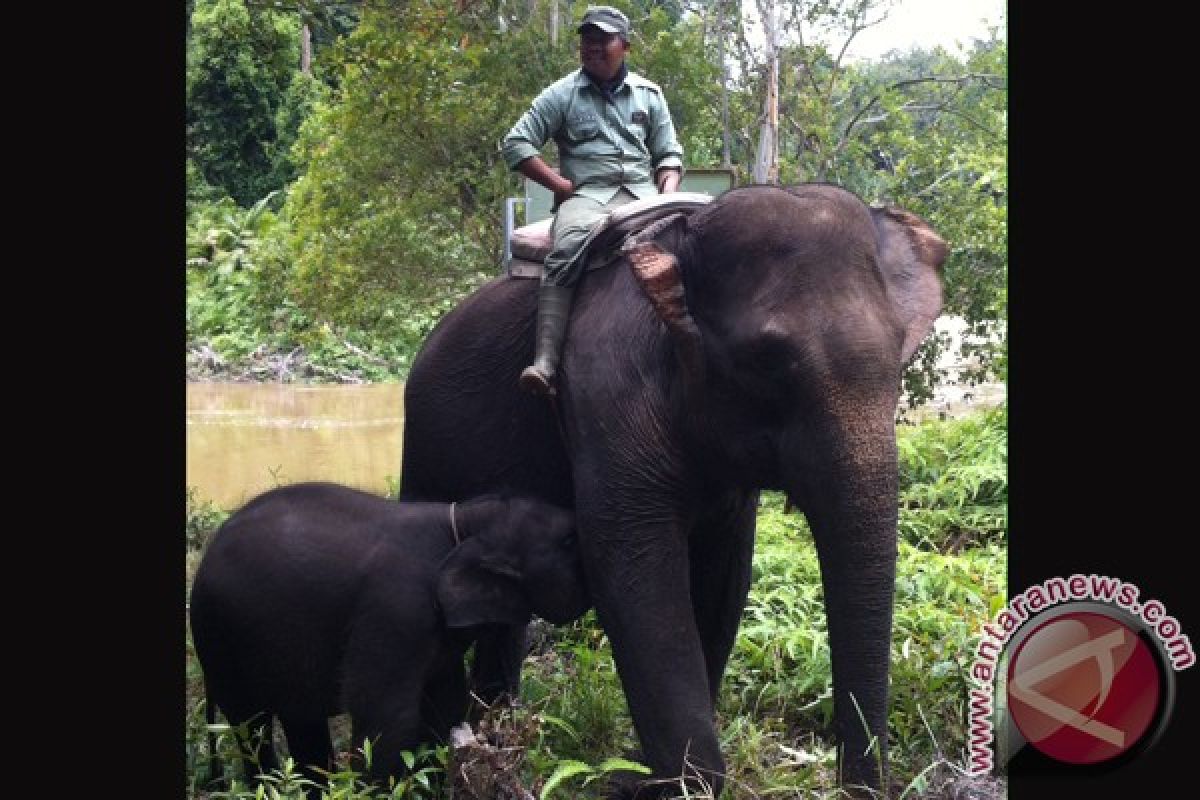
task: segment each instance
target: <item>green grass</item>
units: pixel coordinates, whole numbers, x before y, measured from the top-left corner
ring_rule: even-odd
[[[955,420],[899,428],[897,440],[900,471],[900,506],[898,526],[900,537],[922,548],[944,552],[1003,541],[1007,530],[1007,406],[1000,407]]]
[[[963,780],[967,685],[973,640],[994,609],[1004,602],[1007,483],[1003,409],[960,420],[927,423],[899,431],[902,504],[892,647],[889,737],[893,792],[906,798],[951,797],[946,785]],[[753,587],[724,680],[718,706],[718,730],[728,767],[726,799],[836,797],[835,750],[827,729],[831,720],[830,668],[819,571],[811,536],[801,514],[784,514],[782,496],[766,492],[759,509]],[[533,653],[524,665],[522,706],[493,710],[484,721],[493,739],[520,756],[511,765],[535,796],[549,787],[549,797],[600,798],[607,776],[638,747],[606,637],[591,613],[569,627],[536,626]],[[189,642],[186,735],[189,798],[219,797],[246,800],[256,795],[243,785],[225,794],[206,794],[201,787],[208,768],[199,673]],[[210,529],[225,516],[188,495],[189,577]],[[337,773],[338,797],[348,800],[435,796],[419,786],[390,792],[363,786],[348,769]],[[294,777],[280,776],[276,797],[300,798]],[[976,789],[975,797],[1003,797],[1004,789],[993,782]],[[436,775],[446,756],[444,748],[423,762]],[[354,749],[343,731],[334,743],[345,752]]]

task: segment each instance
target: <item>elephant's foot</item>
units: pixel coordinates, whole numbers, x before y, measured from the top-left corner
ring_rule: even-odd
[[[645,800],[652,797],[658,798],[665,795],[652,793],[650,785],[646,782],[645,777],[636,773],[623,771],[613,773],[609,775],[605,796],[605,800]]]
[[[605,795],[605,800],[633,800],[637,795],[639,789],[645,782],[645,776],[634,772],[621,770],[608,774]],[[643,755],[640,750],[631,750],[623,753],[623,759],[644,765]]]

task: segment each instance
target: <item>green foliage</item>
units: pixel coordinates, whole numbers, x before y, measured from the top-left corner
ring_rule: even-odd
[[[512,90],[498,84],[498,76],[512,75],[513,65],[500,57],[499,34],[468,13],[460,15],[449,0],[413,4],[404,15],[368,8],[355,31],[333,49],[343,76],[337,104],[317,107],[316,117],[302,129],[297,151],[306,169],[288,200],[294,227],[292,249],[297,255],[294,288],[297,301],[317,316],[337,324],[361,326],[377,319],[401,297],[440,301],[459,296],[495,270],[499,242],[501,200],[512,188],[496,146],[507,118],[516,114]],[[521,51],[521,38],[504,41]]]
[[[705,51],[703,20],[699,17],[679,18],[662,6],[643,13],[631,3],[623,8],[630,17],[634,31],[628,61],[630,68],[660,85],[667,99],[677,134],[684,151],[685,166],[709,167],[719,163],[721,134],[719,112],[720,69],[713,60],[695,57]]]
[[[248,9],[243,0],[197,0],[190,20],[186,78],[186,152],[206,181],[246,206],[280,186],[274,182],[278,168],[272,149],[281,137],[275,119],[299,62],[299,20],[297,16],[264,9]]]
[[[201,499],[197,487],[188,486],[186,490],[185,519],[185,533],[186,545],[189,550],[202,550],[211,535],[228,517],[228,513],[217,507],[212,501]]]
[[[968,323],[962,354],[978,363],[964,375],[969,384],[995,378],[1006,379],[1007,255],[1007,46],[1001,39],[977,42],[964,64],[940,51],[916,52],[874,70],[873,81],[887,81],[911,61],[916,63],[906,71],[928,79],[889,90],[896,112],[889,112],[863,142],[895,168],[878,172],[869,196],[904,207],[924,217],[951,247],[943,272],[945,303],[943,313],[961,315]],[[906,388],[931,387],[937,383],[931,352],[940,348],[931,336],[917,357],[918,370],[911,370]],[[916,391],[914,401],[924,399],[929,393]]]
[[[819,566],[802,517],[782,514],[781,498],[767,495],[760,510],[752,590],[723,686],[719,716],[733,726],[725,735],[731,749],[730,768],[748,786],[796,791],[785,796],[807,796],[816,781],[832,783],[835,752],[823,735],[832,718],[831,674]],[[893,636],[890,725],[893,771],[911,781],[931,764],[956,758],[966,740],[967,676],[975,637],[1005,589],[1004,550],[996,543],[955,555],[928,554],[902,539],[899,546]]]
[[[589,762],[598,753],[615,755],[634,744],[629,735],[631,722],[609,645],[592,611],[580,620],[551,632],[551,640],[544,645],[544,651],[533,656],[539,667],[525,678],[524,691],[530,702],[538,707],[543,717],[556,723],[546,737],[556,755],[572,760]],[[562,692],[564,681],[573,684],[572,692]]]
[[[203,787],[192,781],[186,795],[189,799],[232,800],[308,800],[307,790],[319,787],[320,797],[329,800],[433,800],[442,796],[439,786],[446,769],[446,748],[423,748],[415,752],[406,751],[400,754],[409,772],[386,786],[377,786],[364,780],[364,775],[345,763],[326,775],[321,785],[303,775],[292,757],[283,758],[281,768],[262,774],[261,785],[244,779],[240,765],[245,760],[228,725],[214,725],[213,729],[216,734],[222,764],[228,766],[221,777],[227,789],[211,790],[201,794]],[[366,765],[372,758],[370,741],[365,741],[357,750]]]
[[[814,549],[795,547],[796,538],[808,528],[800,515],[784,515],[775,501],[763,506],[771,512],[760,514],[752,579],[753,597],[745,610],[726,686],[724,711],[759,717],[764,715],[784,717],[786,726],[827,724],[832,717],[832,698],[818,696],[828,684],[830,674],[819,571]],[[797,696],[806,698],[804,703],[792,703]]]
[[[897,746],[905,750],[939,748],[944,752],[956,753],[966,739],[966,700],[971,687],[968,675],[978,634],[991,615],[992,604],[1005,598],[1005,551],[995,543],[954,555],[942,555],[920,550],[901,542],[893,626],[891,726]],[[940,741],[930,744],[921,716],[934,721]]]
[[[274,118],[275,140],[266,146],[271,163],[271,168],[266,180],[268,186],[286,186],[295,180],[299,173],[299,168],[293,159],[292,150],[298,139],[300,127],[329,92],[323,82],[311,74],[295,72],[282,96]]]
[[[1002,541],[1007,531],[1007,406],[1001,407],[961,419],[898,429],[897,443],[900,469],[900,508],[898,526],[902,538],[924,549],[947,551]]]
[[[539,800],[545,800],[550,797],[569,780],[573,779],[577,780],[582,779],[581,788],[598,781],[602,781],[614,772],[631,772],[646,775],[651,774],[651,769],[639,763],[620,758],[608,758],[596,766],[576,760],[566,760],[559,762],[554,771],[546,782],[538,796]]]
[[[187,247],[189,267],[213,269],[218,275],[226,276],[238,268],[254,269],[254,264],[250,256],[263,236],[269,235],[277,222],[276,216],[267,207],[280,192],[270,192],[247,211],[236,205],[231,198],[225,197],[215,203],[201,205],[189,220]]]
[[[208,183],[193,159],[189,157],[186,161],[186,196],[189,225],[195,208],[200,205],[216,203],[222,198],[222,191]]]
[[[301,380],[352,382],[394,380],[405,371],[421,341],[450,304],[428,304],[404,297],[378,310],[378,316],[353,327],[334,325],[313,316],[294,299],[291,283],[295,268],[288,245],[290,227],[285,219],[270,210],[275,192],[246,211],[229,199],[193,205],[188,224],[188,249],[186,318],[190,376],[288,381]]]

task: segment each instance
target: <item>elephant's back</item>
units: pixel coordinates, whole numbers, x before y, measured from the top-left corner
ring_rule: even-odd
[[[418,399],[427,375],[436,375],[453,386],[476,386],[481,380],[496,379],[495,373],[516,368],[518,376],[526,358],[532,359],[534,326],[536,315],[538,281],[501,277],[488,282],[464,298],[437,323],[418,352],[410,371],[409,386],[416,384]]]
[[[431,332],[413,362],[405,388],[401,497],[407,499],[454,501],[497,491],[530,493],[567,508],[573,505],[569,470],[559,433],[546,400],[520,392],[517,382],[522,369],[533,361],[538,281],[503,277],[491,281],[463,299]]]

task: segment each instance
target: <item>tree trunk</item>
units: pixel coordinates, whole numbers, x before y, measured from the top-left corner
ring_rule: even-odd
[[[560,12],[558,0],[550,0],[550,41],[553,48],[557,48],[560,19]]]
[[[307,23],[302,24],[301,41],[301,61],[300,68],[302,73],[306,75],[311,74],[311,32]]]
[[[767,46],[767,86],[764,101],[764,107],[757,152],[753,172],[755,183],[778,184],[778,70],[779,34],[776,9],[774,0],[757,0],[762,20]]]
[[[724,6],[725,0],[716,0],[717,14],[718,59],[721,72],[721,110],[722,132],[722,167],[731,168],[731,136],[729,116],[728,69],[725,56],[725,41]]]

